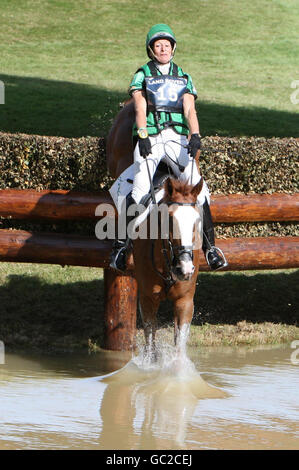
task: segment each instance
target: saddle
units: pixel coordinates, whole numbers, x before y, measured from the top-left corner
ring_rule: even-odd
[[[174,174],[171,168],[164,162],[160,162],[157,168],[153,177],[153,184],[154,192],[156,193],[161,190],[166,180],[170,177],[174,177]],[[153,198],[151,192],[150,192],[144,196],[143,197],[140,202],[145,208],[147,208],[153,200]],[[130,183],[133,183],[133,181],[128,179],[126,180]]]

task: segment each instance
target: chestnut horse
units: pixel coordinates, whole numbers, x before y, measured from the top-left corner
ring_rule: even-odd
[[[202,244],[202,210],[196,203],[197,197],[202,188],[202,180],[194,186],[168,178],[164,185],[164,196],[159,206],[168,207],[166,216],[170,222],[169,227],[169,235],[167,239],[161,237],[161,222],[162,212],[160,212],[158,238],[153,240],[149,237],[145,239],[138,238],[133,241],[134,274],[138,284],[140,310],[143,322],[146,344],[146,351],[150,360],[155,360],[156,355],[155,346],[155,334],[157,326],[156,316],[161,301],[168,299],[173,302],[174,314],[174,340],[178,353],[184,353],[190,325],[193,315],[194,306],[193,302],[199,266],[199,250]],[[108,135],[107,142],[107,164],[111,175],[116,179],[133,161],[132,126],[135,118],[133,102],[129,101],[118,114]],[[148,223],[149,217],[143,223]]]

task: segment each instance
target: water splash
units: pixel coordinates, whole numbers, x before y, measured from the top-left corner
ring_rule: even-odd
[[[196,373],[196,369],[194,364],[188,357],[185,351],[179,353],[176,347],[164,341],[158,341],[156,344],[155,351],[148,351],[145,345],[140,345],[131,362],[137,366],[140,370],[158,372],[164,375],[175,375],[178,377],[186,377]]]
[[[210,385],[202,379],[194,364],[186,354],[178,353],[177,349],[164,339],[156,342],[155,362],[152,353],[148,351],[144,344],[140,343],[135,354],[125,367],[100,379],[108,385],[104,396],[106,400],[110,400],[115,408],[115,403],[121,403],[125,396],[126,406],[121,413],[127,412],[126,419],[132,420],[132,426],[142,434],[145,433],[147,437],[154,440],[156,436],[168,436],[174,448],[184,448],[188,425],[191,421],[200,399],[213,398],[223,398],[227,396],[226,392]],[[119,410],[116,420],[119,424]],[[111,412],[107,421],[111,422]]]
[[[228,396],[227,393],[209,384],[203,379],[192,361],[185,352],[178,352],[177,348],[167,342],[163,339],[157,341],[156,345],[155,354],[147,350],[144,344],[140,343],[135,354],[129,362],[121,369],[101,378],[105,383],[138,384],[138,389],[142,389],[148,393],[160,394],[162,399],[165,394],[170,401],[172,395],[176,401],[177,397],[183,396],[185,400],[196,398],[196,399],[209,398],[222,398]]]

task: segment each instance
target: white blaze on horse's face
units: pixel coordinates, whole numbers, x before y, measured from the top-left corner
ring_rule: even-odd
[[[179,244],[180,248],[186,247],[186,252],[181,248],[181,255],[175,257],[176,262],[174,268],[174,273],[179,280],[189,280],[192,276],[194,272],[194,266],[192,256],[192,248],[194,244],[194,240],[195,232],[199,227],[200,215],[198,210],[194,206],[184,205],[175,207],[174,204],[173,217],[173,234],[175,245]]]

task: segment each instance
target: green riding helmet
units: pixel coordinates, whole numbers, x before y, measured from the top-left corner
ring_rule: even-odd
[[[173,58],[175,52],[176,46],[176,39],[174,34],[172,30],[168,25],[164,24],[157,24],[153,26],[152,26],[147,35],[146,40],[146,47],[147,55],[148,55],[150,59],[155,59],[155,56],[153,51],[152,48],[154,42],[159,39],[167,39],[171,42],[172,46],[172,56]]]

